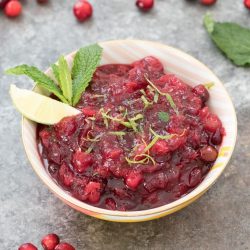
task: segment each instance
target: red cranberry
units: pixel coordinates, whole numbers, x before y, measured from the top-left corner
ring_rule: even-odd
[[[73,8],[73,11],[75,16],[78,20],[79,21],[84,21],[92,16],[93,9],[91,4],[88,1],[84,0],[78,0],[75,4]]]
[[[189,176],[189,185],[190,187],[194,187],[196,186],[201,182],[202,176],[201,170],[198,168],[194,168],[191,172]]]
[[[65,242],[62,242],[56,246],[54,250],[75,250],[75,248],[71,245],[70,244]]]
[[[151,9],[154,5],[154,0],[137,0],[136,2],[136,6],[140,9],[144,11],[147,11]]]
[[[92,181],[88,183],[85,188],[85,192],[88,197],[88,200],[92,203],[96,203],[100,200],[101,184],[98,182],[92,182]]]
[[[221,128],[222,126],[222,124],[220,120],[217,116],[218,115],[213,114],[209,114],[203,121],[204,122],[204,126],[205,130],[212,132],[215,132],[216,130]]]
[[[91,155],[87,153],[83,152],[79,150],[74,153],[72,161],[73,165],[74,168],[77,172],[82,173],[91,165],[93,161]]]
[[[218,153],[216,149],[214,147],[210,146],[207,146],[203,147],[200,151],[201,157],[204,161],[211,162],[215,161],[218,155]]]
[[[250,9],[250,0],[244,0],[244,4],[247,9]]]
[[[6,15],[6,16],[11,17],[16,17],[20,15],[22,11],[22,6],[20,2],[15,0],[11,0],[11,1],[7,3],[4,10]]]
[[[142,175],[139,173],[132,171],[131,171],[126,178],[126,180],[125,181],[127,186],[133,189],[134,189],[140,184],[143,179]]]
[[[209,93],[205,86],[201,84],[193,88],[193,92],[198,96],[199,96],[204,103],[207,101],[208,101],[209,97]]]
[[[59,138],[60,137],[70,136],[75,132],[77,123],[76,125],[75,117],[64,117],[60,122],[55,125],[55,129]]]
[[[108,150],[110,151],[105,152],[105,158],[108,159],[112,159],[114,160],[120,157],[120,156],[123,152],[124,151],[120,148],[115,148],[113,149]]]
[[[49,234],[45,236],[44,236],[41,242],[42,246],[43,246],[44,250],[54,250],[57,245],[58,245],[60,240],[59,241],[59,237],[55,234]]]
[[[82,108],[82,111],[85,116],[93,116],[97,114],[97,110],[92,107],[89,106],[87,107]]]
[[[220,130],[221,129],[217,129],[215,133],[212,135],[211,142],[215,145],[220,145],[222,141],[222,134]]]
[[[39,249],[32,244],[30,243],[24,243],[26,244],[22,244],[18,249],[19,250],[37,250]]]
[[[217,0],[200,0],[200,3],[204,5],[211,5],[215,4]]]
[[[40,137],[43,145],[44,145],[45,148],[48,148],[49,146],[50,132],[48,130],[44,129],[40,131],[39,134]]]

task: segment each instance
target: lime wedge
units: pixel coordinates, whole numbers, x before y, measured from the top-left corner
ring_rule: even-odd
[[[38,123],[49,125],[55,124],[65,117],[70,116],[76,115],[80,113],[80,111],[68,105],[32,91],[18,88],[14,85],[11,85],[10,90],[10,95],[15,106],[20,113],[27,118]]]

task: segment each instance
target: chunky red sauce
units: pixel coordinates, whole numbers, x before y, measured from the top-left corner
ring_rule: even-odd
[[[39,149],[46,167],[53,178],[66,190],[78,199],[95,206],[112,210],[141,210],[157,207],[171,202],[186,194],[196,187],[203,179],[216,159],[218,147],[222,141],[224,130],[221,122],[215,114],[211,113],[206,104],[210,94],[202,84],[193,88],[183,82],[173,74],[165,73],[162,65],[155,57],[147,57],[130,65],[105,65],[98,68],[95,73],[90,86],[83,95],[77,107],[83,113],[77,116],[64,118],[60,123],[53,126],[39,126]]]

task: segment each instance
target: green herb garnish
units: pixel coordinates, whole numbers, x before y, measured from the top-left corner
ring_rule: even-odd
[[[110,131],[109,134],[110,134],[118,136],[122,136],[126,135],[126,132],[120,131]]]
[[[154,84],[153,82],[148,79],[147,75],[144,75],[144,76],[146,80],[160,95],[165,96],[168,101],[170,105],[174,110],[178,115],[178,111],[176,106],[170,94],[168,93],[161,92]]]
[[[78,103],[82,94],[88,86],[96,69],[99,64],[101,57],[102,49],[99,45],[95,44],[79,49],[76,54],[73,61],[73,67],[71,72],[68,64],[63,56],[60,57],[58,63],[51,66],[56,82],[48,76],[37,68],[33,66],[29,66],[24,64],[7,70],[6,71],[7,74],[21,75],[25,75],[29,77],[40,87],[46,90],[55,95],[59,99],[63,102],[74,106]]]
[[[158,112],[158,115],[159,119],[163,121],[164,122],[168,122],[169,120],[169,114],[166,112],[160,111],[162,112]]]
[[[250,29],[245,28],[235,23],[226,22],[222,23],[214,21],[214,20],[210,14],[206,14],[204,18],[204,25],[208,32],[210,36],[219,49],[235,64],[239,66],[250,66]]]

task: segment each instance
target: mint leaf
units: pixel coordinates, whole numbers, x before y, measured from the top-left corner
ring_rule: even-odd
[[[204,24],[210,36],[219,49],[235,64],[239,66],[250,66],[250,29],[245,28],[235,23],[231,23],[227,22],[223,23],[215,22],[210,15],[206,15],[204,18]]]
[[[59,85],[60,85],[59,73],[59,69],[57,64],[52,64],[51,66],[53,73],[54,76]]]
[[[68,101],[71,105],[72,101],[72,84],[71,73],[67,62],[64,57],[65,56],[60,56],[59,60],[58,61],[58,70],[59,80],[60,86],[64,96]]]
[[[72,73],[73,85],[73,93],[72,104],[75,105],[80,101],[81,95],[85,90],[88,86],[96,69],[100,62],[102,52],[102,48],[97,44],[93,44],[95,45],[90,45],[86,47],[79,49],[75,56],[73,63]]]
[[[164,122],[168,122],[169,120],[169,114],[166,112],[160,111],[162,112],[158,112],[158,115],[159,119],[163,121]]]
[[[37,85],[47,90],[52,93],[59,98],[62,102],[67,103],[68,103],[67,99],[63,96],[62,92],[59,88],[53,81],[52,79],[51,79],[44,73],[35,67],[34,66],[30,66],[23,64],[24,65],[17,66],[6,71],[7,74],[21,75],[25,75],[29,77],[34,81],[35,81]]]

